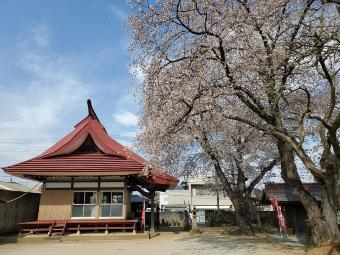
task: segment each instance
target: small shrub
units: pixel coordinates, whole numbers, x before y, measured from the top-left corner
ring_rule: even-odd
[[[263,223],[265,224],[253,224],[252,227],[256,233],[268,233],[273,234],[277,232],[277,228],[272,225],[268,223]]]

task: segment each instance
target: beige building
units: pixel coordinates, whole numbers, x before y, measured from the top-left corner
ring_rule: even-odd
[[[187,183],[183,183],[172,190],[168,190],[165,192],[160,192],[159,199],[160,208],[165,211],[177,211],[190,210],[193,208],[197,209],[198,222],[204,223],[205,213],[206,210],[232,210],[232,204],[228,196],[220,192],[213,192],[208,189],[205,182],[203,177],[190,178]]]

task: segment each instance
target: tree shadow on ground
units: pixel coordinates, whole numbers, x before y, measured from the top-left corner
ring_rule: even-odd
[[[233,236],[214,234],[203,234],[201,235],[193,235],[181,238],[177,241],[182,242],[190,242],[194,241],[197,245],[197,249],[203,246],[212,247],[216,250],[217,249],[225,254],[225,252],[229,252],[236,255],[240,251],[249,252],[250,255],[256,252],[267,251],[268,255],[272,253],[274,248],[276,253],[281,254],[293,254],[294,249],[297,252],[304,250],[302,247],[298,247],[278,242],[280,241],[275,241],[270,238],[266,236]]]

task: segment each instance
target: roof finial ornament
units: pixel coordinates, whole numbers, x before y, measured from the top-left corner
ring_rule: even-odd
[[[88,108],[88,112],[89,116],[91,116],[98,120],[100,123],[99,119],[96,114],[92,106],[91,100],[89,98],[87,101]]]

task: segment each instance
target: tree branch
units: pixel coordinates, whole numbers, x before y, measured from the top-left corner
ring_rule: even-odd
[[[263,178],[266,173],[272,170],[274,166],[278,163],[278,161],[277,159],[273,159],[266,167],[263,167],[261,171],[255,178],[248,186],[247,188],[247,192],[250,196],[254,188]]]

